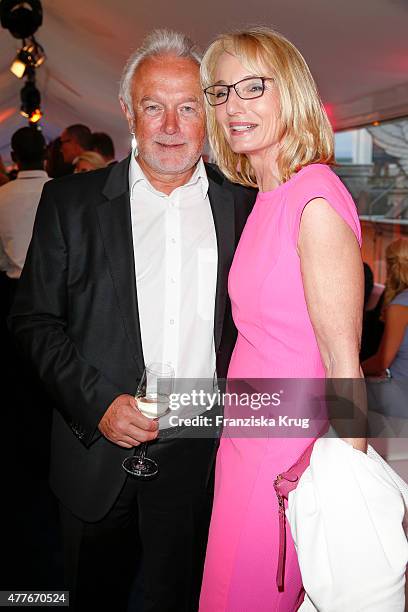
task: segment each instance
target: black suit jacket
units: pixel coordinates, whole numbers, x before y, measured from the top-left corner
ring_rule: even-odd
[[[113,504],[124,482],[125,473],[121,466],[123,459],[134,452],[111,443],[98,432],[98,423],[113,399],[123,393],[134,394],[144,368],[135,277],[128,180],[129,157],[121,162],[98,171],[70,176],[51,181],[45,185],[36,218],[33,235],[10,320],[11,327],[24,351],[31,359],[47,389],[55,400],[51,446],[51,486],[61,502],[83,520],[96,521],[103,517]],[[236,245],[254,201],[257,192],[229,183],[214,166],[207,166],[210,199],[218,244],[218,264],[214,329],[218,377],[225,377],[236,335],[227,294],[227,278]]]

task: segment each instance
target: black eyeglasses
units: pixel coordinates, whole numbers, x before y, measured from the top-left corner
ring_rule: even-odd
[[[238,97],[245,100],[259,98],[264,94],[265,88],[265,81],[274,79],[266,77],[247,77],[234,84],[228,85],[213,85],[208,87],[203,90],[208,103],[212,106],[220,105],[226,103],[228,99],[230,91],[233,87]]]

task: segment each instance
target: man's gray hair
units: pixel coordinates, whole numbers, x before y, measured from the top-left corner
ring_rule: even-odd
[[[123,102],[131,114],[133,114],[131,90],[133,77],[138,66],[145,58],[156,56],[173,55],[179,57],[189,58],[201,65],[201,56],[192,40],[185,35],[181,33],[165,29],[156,29],[151,32],[143,41],[140,47],[128,58],[120,80],[119,97]]]

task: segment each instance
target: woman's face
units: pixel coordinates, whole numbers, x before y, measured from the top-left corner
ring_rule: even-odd
[[[215,106],[215,118],[223,130],[230,146],[235,153],[254,154],[276,147],[279,141],[280,125],[279,119],[280,115],[280,103],[279,96],[275,81],[271,80],[265,80],[265,90],[262,96],[257,98],[244,100],[239,97],[232,87],[226,103]],[[237,58],[229,53],[225,52],[219,57],[215,74],[215,83],[219,84],[230,85],[248,77],[271,77],[273,74],[251,74],[249,70],[241,64]]]

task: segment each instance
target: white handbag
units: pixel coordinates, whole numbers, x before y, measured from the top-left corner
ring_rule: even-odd
[[[405,575],[408,558],[408,544],[403,522],[408,506],[408,486],[376,452],[370,445],[366,454],[354,449],[351,445],[338,438],[321,438],[315,442],[309,466],[300,478],[297,488],[289,494],[286,514],[297,551],[306,597],[299,610],[303,612],[405,612]]]

